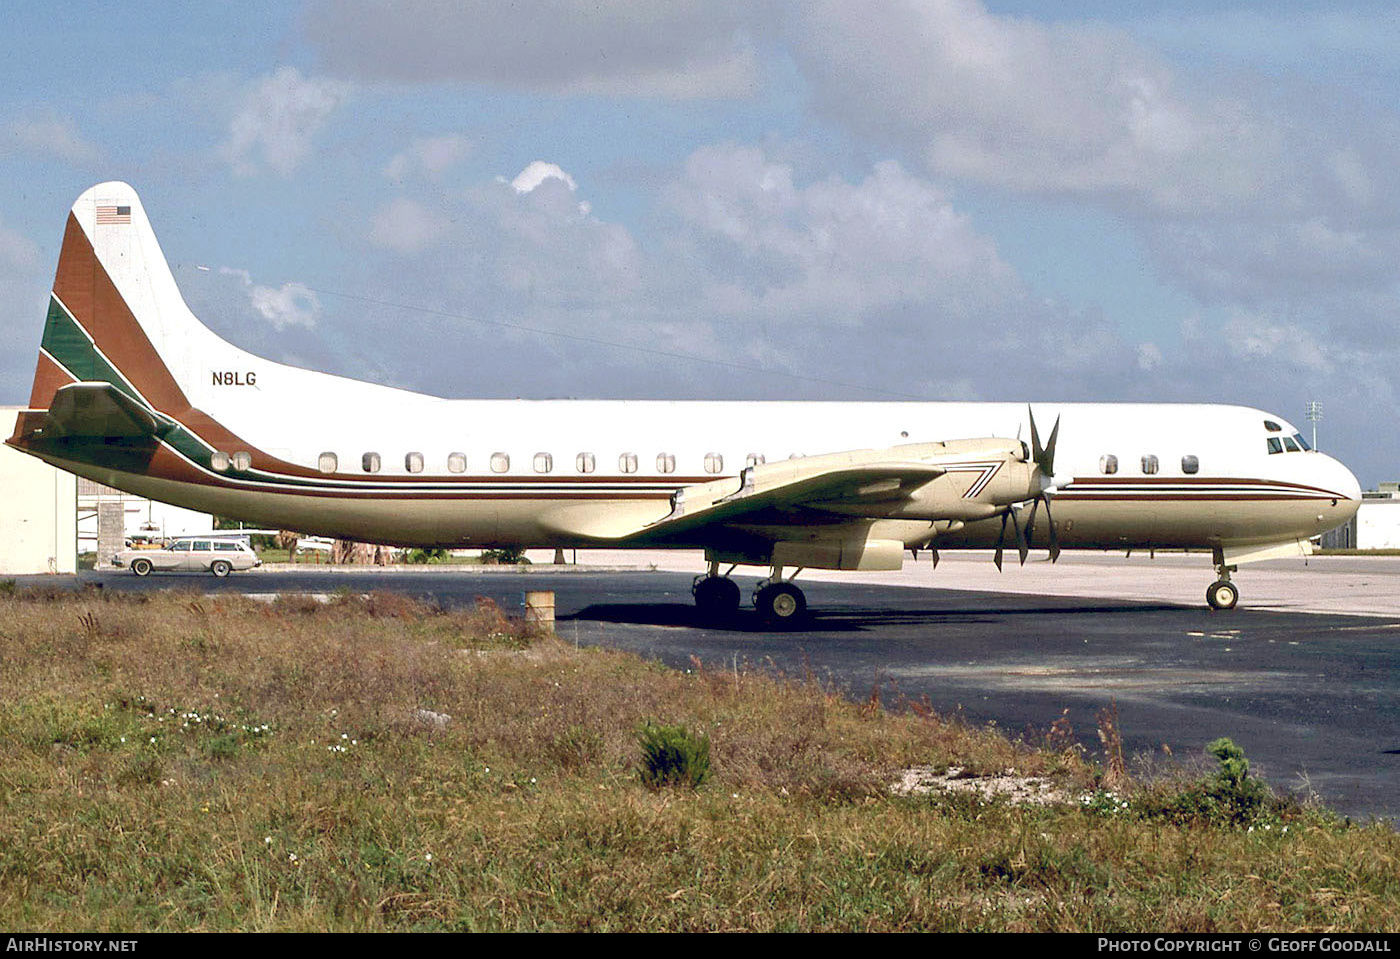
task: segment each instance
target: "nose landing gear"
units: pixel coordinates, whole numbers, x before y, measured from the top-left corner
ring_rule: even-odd
[[[1239,597],[1238,589],[1231,581],[1231,573],[1235,571],[1238,567],[1226,565],[1221,551],[1217,548],[1215,555],[1215,566],[1220,579],[1209,586],[1206,592],[1206,599],[1209,606],[1214,610],[1226,610],[1233,609],[1237,604]]]

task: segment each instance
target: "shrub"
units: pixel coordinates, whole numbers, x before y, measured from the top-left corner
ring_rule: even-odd
[[[641,728],[638,735],[643,755],[639,772],[643,783],[654,789],[672,785],[686,785],[696,789],[711,776],[709,737],[704,735],[693,735],[682,725],[659,725],[648,723]]]

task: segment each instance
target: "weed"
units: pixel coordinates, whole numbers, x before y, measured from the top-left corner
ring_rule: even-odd
[[[684,726],[647,723],[637,733],[643,756],[640,767],[641,781],[651,788],[679,785],[697,788],[711,777],[709,736],[703,735],[692,735]]]

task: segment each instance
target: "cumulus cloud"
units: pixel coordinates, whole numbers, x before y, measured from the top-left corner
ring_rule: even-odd
[[[219,274],[234,278],[245,291],[249,303],[257,314],[279,331],[291,327],[311,327],[315,325],[321,312],[321,305],[315,292],[299,282],[287,282],[276,288],[255,284],[249,271],[221,266]]]
[[[394,199],[374,216],[371,226],[370,239],[374,244],[407,254],[416,252],[431,244],[445,234],[450,225],[449,219],[439,212],[411,199],[400,197]]]
[[[697,3],[684,0],[541,0],[524,6],[477,0],[318,0],[307,15],[308,35],[333,73],[351,78],[419,82],[481,82],[545,92],[676,98],[741,96],[754,91],[760,69],[748,24],[768,4],[731,0]]]
[[[1216,295],[1252,297],[1261,286],[1308,295],[1317,277],[1387,276],[1398,249],[1390,225],[1400,218],[1400,193],[1389,173],[1400,161],[1394,119],[1358,115],[1323,93],[1291,95],[1285,104],[1247,83],[1217,84],[1183,71],[1125,31],[1085,21],[1057,24],[991,14],[979,0],[877,0],[857,7],[834,1],[797,6],[787,35],[823,113],[843,126],[921,159],[935,175],[1035,196],[1066,197],[1117,213],[1142,233],[1170,278]]]
[[[386,166],[383,172],[388,179],[401,184],[412,176],[424,175],[430,178],[437,178],[469,156],[472,151],[472,142],[466,136],[459,134],[448,134],[439,136],[415,139],[408,149],[395,155]]]
[[[950,317],[962,317],[1018,294],[1019,282],[990,239],[978,233],[968,218],[955,210],[949,194],[934,183],[910,174],[896,161],[882,161],[858,184],[834,176],[799,186],[791,166],[768,158],[760,148],[721,144],[699,150],[686,161],[681,178],[667,192],[669,203],[692,228],[691,247],[708,264],[710,305],[725,312],[786,322],[819,320],[823,324],[852,325],[876,311],[918,304],[931,324]]]
[[[11,143],[21,151],[47,159],[56,159],[74,165],[92,164],[101,160],[102,152],[82,136],[71,118],[48,115],[47,116],[16,119],[9,124],[7,130]]]
[[[349,87],[341,81],[305,77],[295,67],[283,67],[259,81],[246,93],[229,126],[229,137],[220,151],[238,176],[253,175],[265,167],[282,176],[289,176],[310,154],[314,138],[347,95]]]

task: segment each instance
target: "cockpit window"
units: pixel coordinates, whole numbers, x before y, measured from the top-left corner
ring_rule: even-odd
[[[1272,432],[1282,432],[1282,427],[1277,423],[1270,420],[1265,420],[1264,425],[1267,431]]]
[[[1300,451],[1299,448],[1293,439],[1285,437],[1283,440],[1283,445],[1288,452],[1296,452]]]
[[[1311,450],[1312,448],[1300,433],[1295,433],[1293,439],[1299,446],[1303,450]]]
[[[1275,437],[1267,437],[1268,452],[1270,455],[1284,452],[1280,438]]]

